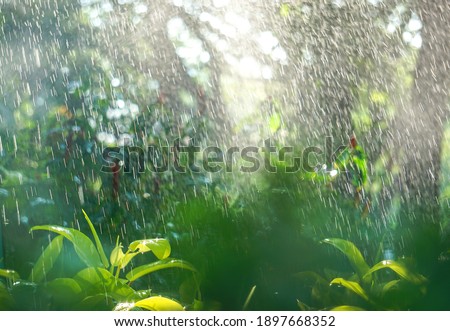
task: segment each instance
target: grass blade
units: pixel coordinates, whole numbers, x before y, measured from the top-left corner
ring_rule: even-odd
[[[84,210],[82,208],[82,211],[87,222],[93,235],[96,246],[104,267],[107,268],[109,267],[109,263],[105,253],[104,251],[100,240],[93,224],[88,216]]]

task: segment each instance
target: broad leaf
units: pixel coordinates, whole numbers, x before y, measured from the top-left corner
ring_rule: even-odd
[[[86,235],[79,231],[74,229],[57,226],[46,225],[44,226],[35,226],[31,228],[31,231],[39,230],[43,230],[53,232],[63,236],[70,241],[71,241],[74,246],[75,251],[80,258],[87,266],[92,267],[102,267],[103,265],[95,246],[92,242]]]
[[[155,296],[136,302],[134,306],[153,311],[183,311],[184,309],[179,303],[173,300],[163,297],[157,296]]]
[[[12,310],[14,306],[14,300],[4,284],[0,282],[0,311]]]
[[[51,295],[52,301],[56,309],[66,308],[78,302],[82,299],[82,290],[80,286],[76,281],[71,278],[58,278],[46,284],[45,287],[46,294]]]
[[[193,272],[197,272],[197,270],[190,264],[181,260],[177,260],[173,259],[174,260],[165,260],[159,261],[145,265],[135,268],[128,273],[125,277],[131,282],[132,282],[141,277],[156,271],[164,269],[173,268],[179,268],[189,270]]]
[[[370,277],[372,273],[379,270],[388,268],[395,272],[399,276],[403,279],[416,285],[424,284],[428,280],[423,276],[413,272],[407,269],[404,265],[399,263],[392,260],[385,260],[378,263],[369,270],[364,276],[364,278]]]
[[[356,282],[348,281],[342,278],[336,278],[331,281],[330,285],[334,285],[333,284],[342,286],[350,290],[358,295],[367,301],[369,301],[369,298],[362,287]]]
[[[369,267],[365,261],[361,253],[356,246],[352,243],[348,241],[341,239],[336,238],[327,239],[323,240],[323,242],[331,245],[340,250],[343,254],[347,256],[351,265],[360,278],[363,279],[363,276],[369,271]]]
[[[152,251],[157,258],[161,260],[165,259],[170,256],[171,248],[169,242],[165,239],[157,238],[159,239],[153,239],[139,240],[132,242],[129,246],[129,252],[135,252],[144,253],[150,251]]]
[[[108,294],[102,293],[103,294],[98,294],[91,296],[86,297],[79,303],[74,307],[74,310],[85,311],[111,310],[114,306],[114,299],[110,296]]]
[[[103,247],[93,224],[88,216],[84,210],[82,210],[82,211],[87,222],[93,235],[96,246],[101,259],[103,264],[106,269],[109,265],[108,260],[105,253],[103,249]]]
[[[104,293],[118,301],[136,298],[135,291],[126,284],[126,280],[120,279],[116,279],[108,270],[101,268],[88,268],[84,269],[74,276],[74,279],[88,295],[93,296]]]
[[[10,279],[13,281],[15,281],[21,279],[19,274],[16,271],[12,270],[0,269],[0,277],[4,277],[5,278]]]
[[[33,267],[30,274],[28,279],[33,282],[37,283],[41,282],[45,279],[48,272],[52,269],[54,264],[59,256],[62,250],[63,246],[63,241],[64,237],[60,235],[55,237],[45,249]]]

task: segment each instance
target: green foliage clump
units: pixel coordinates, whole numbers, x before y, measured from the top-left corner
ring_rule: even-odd
[[[299,278],[311,285],[311,296],[314,303],[331,310],[405,310],[414,308],[425,295],[427,291],[428,280],[422,275],[414,271],[406,261],[383,260],[370,267],[357,247],[352,243],[343,239],[331,238],[322,241],[336,248],[346,256],[354,272],[348,275],[343,276],[329,270],[325,272],[325,277],[314,272],[310,271],[297,274]],[[298,300],[299,309],[306,310],[314,309]],[[326,279],[331,276],[330,282]]]
[[[86,213],[84,213],[87,222],[91,230],[94,241],[84,234],[76,229],[50,225],[34,226],[31,231],[45,230],[57,234],[43,252],[36,262],[27,278],[22,278],[17,271],[0,269],[0,277],[6,278],[6,284],[0,282],[0,309],[5,310],[129,310],[137,309],[154,310],[184,310],[185,308],[179,301],[155,294],[150,288],[142,289],[132,287],[133,283],[145,276],[159,270],[174,268],[184,269],[193,272],[196,297],[200,296],[196,275],[197,271],[192,265],[182,260],[170,258],[171,246],[166,239],[148,239],[133,241],[124,253],[118,240],[108,259],[95,228]],[[73,277],[53,277],[51,272],[62,252],[64,239],[71,242],[76,254],[86,268],[77,271]],[[158,260],[154,262],[133,267],[121,278],[121,274],[136,256],[151,251]],[[200,301],[192,299],[191,307],[195,308],[199,306]]]

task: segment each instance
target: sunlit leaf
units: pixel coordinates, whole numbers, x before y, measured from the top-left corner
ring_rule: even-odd
[[[87,222],[93,235],[96,246],[101,259],[104,266],[105,267],[107,268],[109,265],[108,260],[104,251],[100,240],[93,224],[88,216],[84,210],[82,210],[82,211]]]
[[[369,297],[368,296],[364,290],[360,285],[360,284],[356,282],[348,281],[342,278],[336,278],[331,281],[330,285],[339,285],[344,287],[350,290],[358,295],[367,301],[369,301]]]
[[[181,260],[177,260],[173,259],[174,260],[165,260],[159,261],[138,267],[131,270],[125,277],[131,282],[132,282],[139,278],[143,276],[159,270],[171,268],[179,268],[192,271],[193,273],[198,271],[190,264],[186,262]]]
[[[104,263],[102,263],[99,255],[95,246],[89,238],[81,232],[77,230],[59,226],[45,225],[43,226],[35,226],[31,228],[31,231],[39,230],[43,230],[53,232],[63,236],[71,242],[74,246],[75,251],[80,258],[87,266],[92,267],[102,267]]]
[[[153,239],[139,240],[132,242],[129,246],[129,251],[134,252],[136,251],[140,253],[144,253],[150,251],[152,251],[157,258],[161,260],[169,257],[171,252],[171,248],[169,242],[165,239],[157,238],[159,239]]]
[[[338,306],[331,309],[331,311],[363,311],[365,310],[359,307],[355,306],[342,305],[344,306]]]
[[[45,249],[33,267],[30,274],[29,280],[37,283],[42,281],[46,279],[46,274],[52,269],[54,264],[59,256],[62,250],[63,246],[63,241],[64,237],[60,235],[55,237]]]
[[[250,303],[256,289],[256,285],[252,287],[244,303],[242,311],[243,310],[247,310],[248,307]]]
[[[154,296],[137,302],[135,303],[135,307],[139,307],[147,310],[156,311],[182,311],[185,309],[179,303],[173,300],[163,297],[158,296]]]
[[[365,274],[364,278],[370,277],[370,275],[376,271],[387,268],[395,272],[399,276],[403,279],[414,284],[419,285],[423,284],[428,280],[423,276],[408,270],[408,268],[402,264],[392,260],[385,260],[378,263],[374,266]]]
[[[128,264],[135,256],[139,254],[139,252],[133,253],[127,252],[123,257],[121,261],[120,268],[125,268]]]
[[[120,266],[121,263],[123,258],[125,255],[122,250],[122,247],[118,245],[112,250],[110,257],[110,261],[111,265],[116,266],[114,267]]]
[[[331,245],[340,250],[348,259],[353,268],[360,278],[362,279],[364,275],[368,272],[369,268],[363,257],[361,253],[356,246],[352,243],[348,241],[342,239],[336,238],[324,239],[323,242]]]
[[[10,279],[14,281],[21,279],[19,274],[16,271],[12,270],[0,269],[0,277],[2,277]]]

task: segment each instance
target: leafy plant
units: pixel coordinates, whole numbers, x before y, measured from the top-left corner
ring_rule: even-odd
[[[405,261],[383,260],[370,267],[357,247],[352,243],[343,239],[334,238],[322,240],[323,242],[336,248],[346,256],[354,272],[346,277],[340,276],[328,270],[324,271],[325,277],[313,272],[302,272],[296,275],[307,283],[312,284],[311,296],[314,301],[331,310],[400,310],[411,309],[426,293],[427,280],[423,275],[414,272]],[[298,306],[303,310],[311,309],[308,305],[298,300]],[[331,281],[327,281],[328,276],[331,276]]]
[[[0,276],[7,279],[6,285],[0,282],[0,309],[79,310],[102,310],[106,309],[125,310],[138,309],[155,310],[184,310],[183,306],[176,300],[156,295],[149,289],[135,289],[131,286],[135,281],[158,270],[173,268],[178,268],[193,271],[197,295],[200,297],[196,275],[197,271],[192,265],[182,260],[170,258],[171,248],[169,242],[165,239],[148,239],[133,241],[124,252],[118,239],[108,259],[99,237],[87,214],[83,211],[86,220],[91,230],[94,241],[83,233],[75,229],[52,225],[36,226],[31,229],[32,232],[42,230],[52,232],[57,234],[43,252],[33,267],[28,277],[23,279],[16,271],[0,269]],[[78,272],[71,278],[51,278],[51,270],[62,253],[64,239],[70,241],[74,248],[76,254],[86,267]],[[158,261],[132,268],[121,278],[121,274],[136,256],[150,251],[155,255]]]

